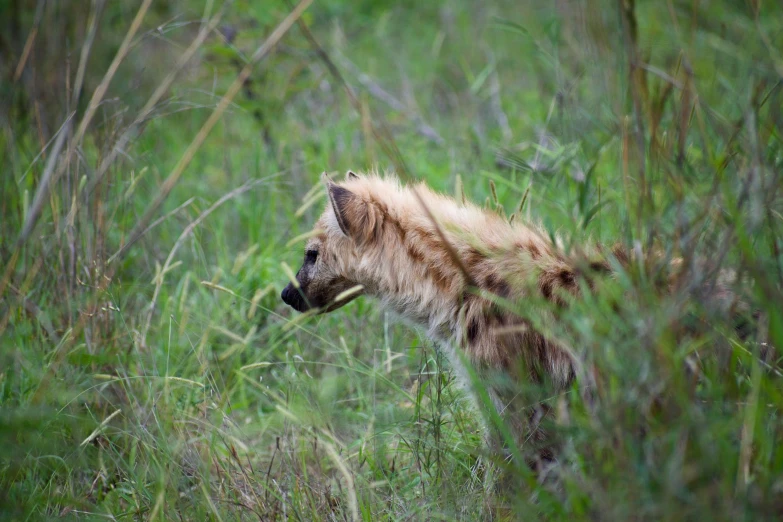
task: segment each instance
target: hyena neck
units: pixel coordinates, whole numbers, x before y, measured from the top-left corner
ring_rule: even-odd
[[[456,325],[453,318],[456,314],[453,308],[451,295],[439,292],[428,280],[422,277],[425,270],[422,266],[406,272],[391,271],[379,279],[377,270],[372,270],[373,274],[356,277],[364,287],[365,294],[378,300],[385,309],[391,312],[410,325],[425,329],[429,337],[439,340],[447,338]],[[459,286],[459,281],[453,281],[455,288]]]
[[[385,308],[399,317],[407,323],[425,330],[428,337],[434,340],[440,341],[453,340],[457,325],[454,317],[456,311],[437,303],[431,303],[401,296],[380,295],[378,297]]]

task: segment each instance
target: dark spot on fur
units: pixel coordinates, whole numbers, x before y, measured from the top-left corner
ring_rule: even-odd
[[[500,278],[495,274],[489,274],[485,280],[485,289],[490,292],[500,297],[504,298],[508,298],[510,294],[510,288],[507,282]]]
[[[412,244],[408,244],[408,237],[405,228],[397,221],[387,215],[387,222],[393,227],[399,238],[401,245],[405,247],[408,255],[415,263],[424,263],[425,259],[423,254],[418,249],[415,240]]]
[[[415,246],[408,246],[407,250],[408,254],[413,260],[414,262],[419,263],[424,263],[424,257],[418,250]]]
[[[390,221],[394,227],[397,233],[402,244],[405,244],[406,242],[407,237],[405,229],[396,221],[392,221],[390,218]]]
[[[480,263],[486,260],[485,256],[483,255],[476,249],[471,247],[467,251],[464,255],[464,260],[466,267],[469,271],[474,271]]]
[[[479,322],[476,318],[472,318],[468,325],[467,332],[467,336],[468,342],[474,342],[478,336],[480,328]]]
[[[609,264],[605,261],[601,261],[599,262],[591,262],[589,265],[590,270],[594,272],[601,273],[606,273],[611,272],[611,268]]]
[[[575,282],[575,275],[572,271],[563,269],[559,272],[557,276],[562,285],[568,287],[574,286]]]
[[[384,210],[381,212],[377,213],[377,220],[373,228],[373,232],[372,237],[375,242],[380,242],[381,238],[383,232],[387,214]],[[369,212],[368,215],[369,218]]]
[[[421,231],[421,229],[417,229],[417,231],[420,235],[419,240],[424,247],[424,249],[434,253],[438,253],[442,252],[445,254],[446,250],[440,238],[435,237],[431,234],[425,231]],[[450,263],[451,258],[446,255],[446,256]]]
[[[450,283],[450,279],[449,275],[438,267],[431,267],[430,273],[432,274],[434,281],[438,287],[442,290],[448,289]]]
[[[542,278],[540,281],[540,286],[542,294],[546,299],[551,299],[553,294],[552,281],[547,278]]]
[[[490,274],[486,277],[485,281],[485,285],[487,290],[492,291],[497,287],[500,282],[499,278],[494,274]]]
[[[534,244],[532,242],[527,245],[527,250],[530,254],[531,258],[534,260],[536,260],[541,257],[541,253],[539,248]]]

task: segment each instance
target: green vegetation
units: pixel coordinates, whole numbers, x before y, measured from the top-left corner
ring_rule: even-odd
[[[10,0],[0,3],[0,443],[0,515],[3,519],[318,520],[536,520],[764,520],[783,513],[783,387],[777,347],[783,347],[783,259],[781,255],[783,146],[783,9],[778,2],[706,0],[587,2],[317,0],[258,62],[209,133],[198,137],[237,77],[296,5],[278,0],[55,2]],[[678,291],[660,296],[650,282],[663,268],[653,261],[621,275],[598,297],[574,304],[548,333],[573,348],[585,370],[571,392],[554,399],[527,383],[521,391],[558,409],[546,425],[561,447],[558,465],[541,481],[526,467],[486,453],[479,420],[434,347],[363,298],[331,315],[300,321],[278,298],[288,278],[282,264],[297,267],[303,244],[287,242],[308,230],[325,202],[316,186],[320,173],[382,168],[536,221],[574,245],[593,239],[736,271],[737,289],[761,315],[760,325],[745,340],[692,294],[718,277],[718,271],[694,269]],[[500,470],[497,489],[486,476],[488,467]]]

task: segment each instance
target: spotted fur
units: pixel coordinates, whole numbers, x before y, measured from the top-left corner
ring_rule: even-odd
[[[294,281],[283,290],[282,299],[300,312],[316,307],[320,313],[334,310],[362,294],[377,298],[385,307],[426,330],[427,334],[445,348],[461,382],[470,389],[471,378],[462,363],[461,351],[485,380],[495,407],[506,416],[520,441],[532,434],[541,439],[541,429],[530,430],[544,410],[526,411],[524,405],[514,405],[518,392],[501,382],[550,381],[558,391],[567,388],[575,376],[575,363],[567,349],[533,328],[529,317],[536,316],[538,326],[555,320],[559,311],[584,291],[592,291],[598,278],[613,271],[610,259],[627,268],[632,257],[620,246],[605,252],[598,246],[577,256],[568,256],[537,227],[520,221],[510,224],[496,213],[435,193],[422,184],[404,186],[395,177],[372,175],[359,176],[351,172],[343,182],[335,183],[323,175],[329,202],[306,246],[304,262]],[[671,290],[676,283],[665,276],[661,288]],[[735,301],[729,292],[718,301],[727,306]],[[499,382],[486,378],[494,374],[503,377]],[[675,259],[670,266],[680,266]]]
[[[550,380],[558,389],[566,388],[574,377],[573,362],[567,351],[532,328],[514,307],[549,300],[554,308],[566,306],[568,299],[579,295],[582,281],[590,284],[592,274],[611,271],[606,258],[580,264],[569,258],[535,226],[518,222],[511,224],[497,214],[433,192],[423,184],[404,186],[394,177],[349,174],[345,181],[336,183],[324,177],[330,203],[316,224],[316,234],[307,242],[305,261],[297,276],[298,285],[290,284],[283,293],[283,300],[301,312],[317,306],[323,311],[335,310],[360,294],[373,296],[406,320],[424,328],[429,336],[449,348],[450,360],[466,384],[470,382],[455,347],[460,347],[479,373],[500,372],[519,380]],[[498,411],[505,411],[509,403],[498,390],[490,390]],[[345,291],[360,285],[362,290],[341,299]]]

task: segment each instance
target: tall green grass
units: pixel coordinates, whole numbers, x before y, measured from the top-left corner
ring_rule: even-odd
[[[315,2],[252,71],[205,140],[193,143],[239,74],[295,6],[286,2],[12,2],[0,5],[0,161],[0,513],[7,519],[381,519],[757,520],[777,518],[783,508],[780,408],[783,404],[778,346],[783,346],[781,227],[783,9],[771,2],[510,2]],[[402,176],[542,224],[573,249],[586,242],[621,243],[640,253],[664,253],[621,272],[597,295],[572,304],[546,333],[570,347],[584,370],[570,392],[555,397],[544,387],[520,383],[520,400],[552,406],[545,427],[559,447],[558,462],[542,476],[488,451],[482,443],[482,422],[435,347],[364,299],[328,316],[299,319],[277,298],[304,245],[289,240],[308,230],[325,201],[313,187],[321,172],[375,167],[395,169]],[[731,321],[705,304],[698,293],[729,270],[737,275],[731,289],[759,314],[749,337],[738,336]],[[691,267],[675,291],[662,295],[654,283],[675,256]]]

